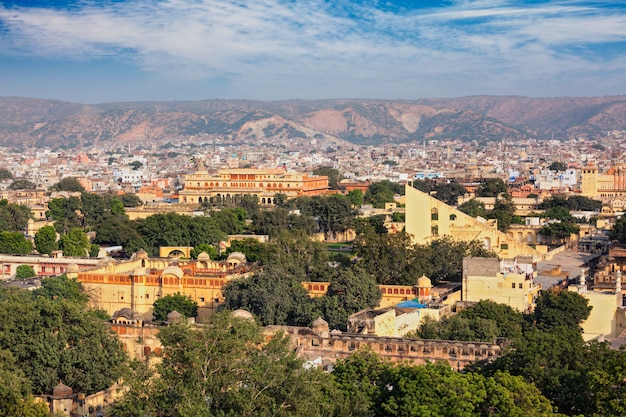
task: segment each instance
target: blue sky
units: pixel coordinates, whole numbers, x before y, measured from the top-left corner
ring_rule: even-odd
[[[355,98],[410,99],[474,95],[591,96],[626,94],[626,1],[529,1],[486,0],[432,1],[387,0],[355,1],[289,0],[64,0],[0,1],[0,96],[40,97],[86,103],[156,100],[195,100],[221,98],[272,100],[289,99]]]

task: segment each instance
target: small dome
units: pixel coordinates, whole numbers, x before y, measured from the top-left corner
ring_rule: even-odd
[[[432,282],[429,278],[424,275],[422,275],[417,281],[417,286],[420,287],[432,287]]]
[[[232,312],[232,316],[233,318],[246,319],[254,320],[254,316],[249,312],[245,310],[241,309],[239,309]]]
[[[175,310],[174,310],[168,314],[167,317],[167,322],[171,323],[180,321],[183,317],[181,313],[180,313]]]
[[[206,261],[210,260],[210,256],[205,252],[202,252],[198,255],[197,260],[200,261]]]
[[[144,250],[142,249],[135,253],[137,259],[141,260],[142,259],[147,259],[148,257],[148,253]]]
[[[246,263],[247,261],[245,254],[244,254],[240,252],[233,252],[228,256],[227,261],[230,262],[234,260],[238,261],[241,263]]]
[[[60,382],[53,388],[52,395],[55,397],[65,398],[72,397],[73,395],[73,389],[66,385],[61,382]]]
[[[79,268],[77,264],[73,263],[72,263],[68,265],[67,268],[66,272],[71,273],[75,273],[79,272]]]
[[[121,317],[128,319],[132,319],[138,315],[138,313],[127,307],[128,308],[123,308],[113,313],[112,318],[115,319]]]
[[[180,279],[184,276],[184,273],[182,269],[177,266],[167,266],[163,271],[161,275],[163,276],[168,275],[173,275]]]
[[[327,322],[320,317],[317,317],[319,318],[312,322],[312,328],[314,329],[322,327],[328,329],[329,325],[328,322]]]

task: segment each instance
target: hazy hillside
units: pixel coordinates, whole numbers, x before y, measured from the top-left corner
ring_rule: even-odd
[[[603,131],[626,128],[626,96],[571,98],[545,98],[482,96],[445,99],[422,99],[414,101],[356,100],[299,100],[268,102],[237,100],[107,103],[96,105],[87,105],[51,100],[10,97],[0,98],[0,145],[15,146],[57,146],[62,147],[87,146],[106,141],[168,140],[172,138],[211,134],[230,140],[253,142],[293,137],[337,140],[341,139],[360,144],[392,143],[426,139],[497,140],[533,137],[548,138],[564,138],[579,134],[595,135]]]

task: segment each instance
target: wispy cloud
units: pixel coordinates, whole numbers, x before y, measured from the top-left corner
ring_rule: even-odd
[[[279,96],[383,96],[386,88],[387,96],[452,95],[483,93],[521,93],[519,85],[532,95],[546,90],[546,85],[560,86],[563,77],[591,79],[593,74],[611,74],[610,80],[624,81],[617,73],[626,70],[624,54],[602,55],[603,44],[626,41],[626,13],[612,1],[605,7],[598,3],[564,1],[526,4],[519,1],[459,1],[449,6],[413,9],[381,9],[373,2],[345,2],[258,0],[243,1],[229,0],[131,0],[124,2],[87,2],[82,8],[58,9],[0,6],[0,54],[51,57],[77,61],[110,58],[133,62],[145,71],[186,79],[223,78],[235,80],[239,90],[256,89],[259,95],[274,93]],[[599,75],[598,85],[610,82]],[[586,57],[585,49],[597,52]],[[551,95],[562,94],[553,88]],[[567,49],[576,45],[577,52]]]

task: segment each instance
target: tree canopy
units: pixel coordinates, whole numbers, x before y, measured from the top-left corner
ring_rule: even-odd
[[[167,295],[156,300],[153,304],[153,316],[155,321],[162,322],[167,320],[167,315],[173,311],[176,311],[185,317],[196,317],[198,313],[198,304],[189,297],[178,292],[172,295]]]
[[[477,197],[498,197],[501,193],[508,194],[508,188],[506,183],[502,179],[498,178],[488,178],[482,180],[475,193]]]
[[[141,368],[132,376],[127,379],[128,392],[111,410],[117,417],[158,416],[184,417],[195,416],[250,417],[263,416],[300,416],[304,417],[331,416],[335,403],[330,395],[331,377],[315,368],[305,367],[289,346],[289,340],[281,334],[274,335],[267,342],[254,320],[233,318],[230,312],[226,311],[212,316],[207,324],[197,330],[185,325],[175,325],[162,329],[159,335],[164,350],[163,361],[156,367],[156,374],[147,377],[145,368]]]
[[[76,178],[70,177],[66,177],[61,180],[57,183],[49,187],[49,191],[54,192],[66,191],[69,192],[85,192],[85,189]]]
[[[89,394],[107,388],[121,376],[126,357],[118,341],[111,333],[109,327],[82,303],[65,298],[51,299],[24,290],[4,292],[0,296],[0,320],[3,324],[0,330],[0,351],[9,350],[30,382],[33,393],[51,393],[52,389],[61,380],[78,392]]]

